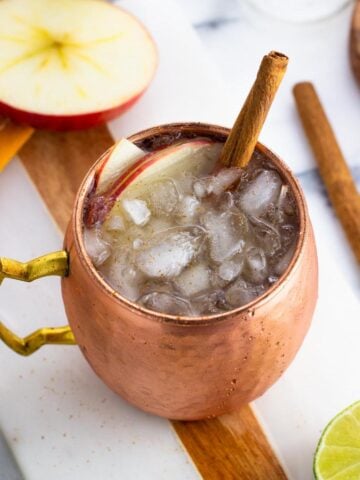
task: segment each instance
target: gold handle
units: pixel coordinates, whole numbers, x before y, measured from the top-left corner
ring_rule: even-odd
[[[67,276],[69,269],[69,264],[68,253],[65,251],[51,253],[46,255],[24,263],[11,259],[0,257],[0,285],[5,278],[9,278],[29,282],[42,277],[55,275],[60,276]],[[22,338],[12,332],[0,322],[0,338],[6,345],[19,354],[26,356],[32,354],[42,346],[46,344],[61,344],[72,345],[76,344],[73,333],[69,326],[59,327],[44,327]]]

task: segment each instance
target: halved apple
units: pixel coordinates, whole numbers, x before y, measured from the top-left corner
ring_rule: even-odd
[[[171,176],[175,176],[179,172],[193,172],[196,176],[199,172],[206,173],[211,172],[219,155],[222,145],[206,139],[198,139],[175,144],[166,148],[149,153],[135,161],[127,169],[117,168],[119,175],[116,181],[111,183],[110,187],[105,191],[97,189],[97,181],[95,177],[95,187],[89,199],[84,218],[86,226],[90,228],[98,223],[102,223],[111,211],[116,201],[126,192],[126,198],[136,198],[144,196],[154,183]],[[103,160],[107,163],[111,162],[111,151],[110,156]],[[121,157],[114,150],[118,163]]]
[[[87,128],[114,118],[135,102],[150,83],[157,65],[157,55],[155,45],[149,34],[139,21],[123,10],[102,0],[2,0],[0,4],[0,112],[19,122],[26,123],[38,128],[57,129],[76,129]]]

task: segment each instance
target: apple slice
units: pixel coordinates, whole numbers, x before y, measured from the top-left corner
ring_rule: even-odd
[[[38,128],[57,129],[61,130],[87,128],[114,118],[136,101],[150,83],[157,65],[157,55],[155,45],[149,34],[137,19],[120,8],[101,0],[5,0],[0,2],[0,112],[21,123],[26,123]]]
[[[146,195],[147,191],[152,188],[153,183],[185,171],[192,172],[196,175],[200,172],[207,173],[213,170],[215,163],[219,156],[222,144],[213,142],[206,139],[198,139],[175,144],[166,148],[152,152],[140,158],[121,174],[116,181],[112,183],[109,189],[98,195],[95,184],[95,192],[90,195],[84,217],[84,221],[87,227],[90,228],[97,224],[102,223],[110,213],[114,205],[126,191],[126,198],[137,198]]]
[[[108,190],[124,171],[128,170],[135,161],[147,155],[144,151],[128,140],[124,138],[117,142],[111,150],[106,153],[104,159],[95,175],[95,186],[97,195],[101,195]]]

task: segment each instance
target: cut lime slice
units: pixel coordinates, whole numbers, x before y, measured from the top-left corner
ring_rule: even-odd
[[[314,465],[314,473],[316,480],[360,480],[360,401],[345,409],[340,413],[328,424],[321,437],[315,454]]]

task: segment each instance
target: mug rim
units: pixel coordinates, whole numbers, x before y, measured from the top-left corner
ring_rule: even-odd
[[[95,171],[103,159],[106,152],[95,162],[86,174],[76,196],[71,222],[74,228],[74,242],[78,256],[84,268],[95,283],[104,293],[124,306],[158,322],[182,326],[188,326],[213,325],[240,315],[251,313],[255,307],[261,306],[271,300],[284,286],[288,278],[298,265],[309,225],[309,221],[306,214],[307,210],[305,198],[299,183],[290,169],[280,157],[259,141],[255,148],[265,155],[277,168],[281,176],[285,178],[294,195],[299,217],[299,229],[296,247],[290,262],[286,269],[276,282],[261,295],[246,304],[227,311],[211,315],[191,316],[178,316],[147,309],[140,305],[127,299],[112,287],[100,274],[96,269],[86,251],[83,238],[83,208],[86,197],[92,184]],[[142,130],[126,138],[135,142],[148,137],[166,133],[174,129],[187,132],[199,131],[206,135],[213,135],[226,136],[231,132],[229,128],[201,122],[174,122],[160,125]],[[71,255],[70,257],[70,275],[71,273]],[[197,136],[201,136],[200,132]]]

